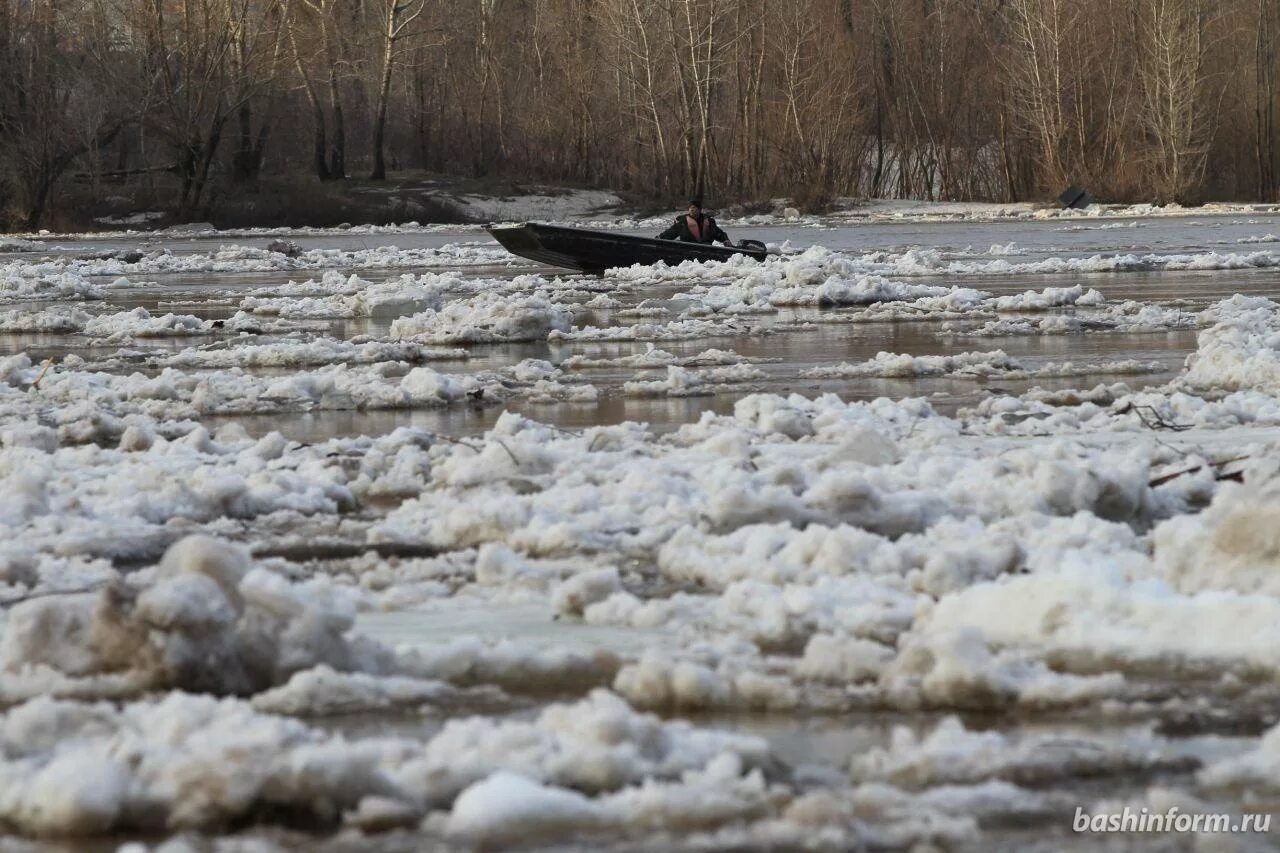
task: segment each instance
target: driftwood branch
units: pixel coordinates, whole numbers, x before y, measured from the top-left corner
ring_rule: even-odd
[[[1207,467],[1215,470],[1215,481],[1226,481],[1243,482],[1243,471],[1223,472],[1221,469],[1228,465],[1238,462],[1245,461],[1252,457],[1242,456],[1220,461],[1207,463]],[[1206,465],[1200,464],[1156,477],[1149,481],[1149,487],[1155,488],[1168,483],[1183,476],[1196,473],[1204,469]]]
[[[1145,405],[1136,405],[1130,403],[1116,410],[1116,414],[1135,413],[1144,426],[1152,430],[1175,431],[1185,431],[1193,428],[1192,424],[1182,424],[1170,421],[1166,418],[1153,407]]]

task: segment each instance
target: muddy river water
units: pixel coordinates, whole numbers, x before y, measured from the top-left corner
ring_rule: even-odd
[[[953,321],[944,332],[935,321],[840,322],[852,309],[789,308],[755,322],[751,332],[660,343],[674,355],[693,355],[711,346],[760,360],[765,379],[713,395],[674,399],[632,398],[616,392],[635,372],[624,368],[591,370],[588,378],[603,392],[595,403],[521,403],[514,407],[539,420],[572,428],[637,420],[662,431],[697,419],[702,411],[726,412],[745,393],[835,393],[846,399],[928,396],[940,410],[951,410],[988,394],[992,380],[910,376],[817,381],[799,376],[815,367],[868,359],[880,352],[938,355],[997,348],[1029,366],[1068,361],[1088,363],[1132,359],[1156,365],[1139,383],[1158,385],[1174,375],[1195,346],[1195,329],[1097,335],[1038,335],[972,339],[952,333],[977,326],[978,321]],[[1280,231],[1280,216],[1110,220],[1102,224],[1017,223],[863,223],[838,227],[742,227],[734,234],[796,249],[815,244],[846,252],[937,250],[951,257],[1032,262],[1048,259],[1139,253],[1187,253],[1280,247],[1280,242],[1238,244]],[[1079,284],[1101,291],[1108,299],[1174,305],[1192,312],[1233,294],[1272,296],[1278,284],[1275,270],[1209,270],[1108,273],[1004,273],[966,275],[962,281],[943,275],[918,275],[912,283],[973,287],[997,295]],[[101,311],[145,308],[154,313],[177,311],[216,321],[237,311],[236,294],[307,276],[276,272],[147,273],[135,285],[92,306]],[[398,426],[414,426],[452,434],[471,434],[487,429],[501,410],[475,407],[440,411],[332,411],[321,415],[243,416],[238,419],[254,435],[276,430],[301,441],[388,432]],[[459,373],[498,369],[532,357],[558,363],[575,355],[599,359],[643,352],[644,343],[544,342],[471,346],[466,359],[438,362],[442,370]],[[60,240],[41,248],[46,253],[89,256],[111,251],[166,250],[178,255],[207,253],[227,244],[263,247],[279,237],[212,237]],[[418,234],[295,236],[290,239],[300,247],[351,250],[391,247],[422,249],[483,240],[473,231]],[[674,316],[688,303],[674,297],[685,288],[678,280],[620,292],[616,309],[579,312],[575,325],[626,325],[640,320],[617,315],[638,305],[668,308]],[[100,351],[79,337],[27,332],[0,333],[0,353],[26,351],[36,358]],[[398,313],[375,311],[372,316],[316,326],[316,332],[347,339],[359,335],[384,336]],[[1020,391],[1035,384],[1045,387],[1088,387],[1115,377],[1087,373],[1067,378],[999,380],[999,390]],[[504,278],[534,272],[555,277],[557,271],[516,261],[509,266],[456,267],[458,273],[485,278]],[[443,272],[449,267],[341,270],[373,282],[415,271]],[[156,339],[138,346],[173,349],[190,342]],[[609,280],[585,279],[585,286],[608,293]],[[33,252],[12,254],[15,259],[38,256]]]
[[[300,720],[309,734],[264,735],[259,748],[307,772],[289,743],[308,738],[331,752],[379,746],[396,784],[367,782],[364,757],[317,759],[352,802],[240,767],[244,747],[212,750],[209,764],[120,736],[84,749],[184,767],[245,785],[244,805],[205,808],[187,801],[179,776],[119,782],[124,792],[63,807],[67,838],[8,789],[50,763],[8,743],[0,769],[0,850],[621,849],[1275,850],[1279,835],[1073,833],[1075,808],[1270,812],[1280,802],[1280,749],[1262,738],[1280,718],[1274,653],[1180,646],[1169,620],[1187,618],[1187,632],[1264,620],[1266,601],[1243,601],[1240,611],[1192,611],[1232,596],[1272,598],[1277,586],[1265,578],[1234,585],[1166,567],[1163,542],[1207,555],[1190,522],[1162,540],[1159,526],[1206,510],[1221,489],[1207,447],[1246,447],[1254,460],[1280,438],[1260,414],[1252,432],[1225,431],[1191,395],[1188,356],[1218,364],[1198,336],[1215,321],[1203,311],[1233,296],[1280,294],[1280,214],[925,222],[918,219],[730,227],[795,259],[764,291],[748,269],[581,277],[503,257],[482,231],[44,237],[0,257],[9,277],[76,275],[75,293],[50,287],[0,305],[0,357],[27,355],[11,372],[8,451],[34,446],[50,463],[24,475],[14,456],[0,470],[23,495],[37,494],[21,477],[47,479],[40,498],[0,499],[0,519],[18,533],[10,561],[0,563],[13,600],[142,572],[184,531],[208,533],[248,548],[283,584],[325,589],[354,614],[350,632],[403,651],[396,665],[362,663],[357,653],[315,662],[369,675],[297,700],[254,688],[213,686],[211,694],[254,698],[254,726],[269,714]],[[1067,603],[1027,628],[989,629],[1056,592],[972,593],[1087,564],[1117,590],[1076,622]],[[637,734],[639,723],[604,710],[557,722],[544,716],[553,703],[583,704],[592,688],[621,695],[659,725],[728,733],[725,765],[654,756],[686,729]],[[244,464],[251,448],[284,437],[273,457],[296,481],[182,468],[178,443],[194,421]],[[359,277],[359,286],[410,287],[403,275],[450,278],[411,308],[393,298],[339,311],[335,287],[289,290],[326,272]],[[1095,409],[1150,391],[1156,429],[1087,426],[1096,411],[1075,409],[1069,426],[1043,405],[1098,390]],[[6,708],[40,693],[111,700],[124,709],[196,688],[175,675],[114,692],[100,686],[1,689]],[[915,290],[892,301],[776,296],[874,276]],[[464,336],[396,322],[422,310],[443,316],[490,293],[499,304]],[[246,348],[421,346],[390,356],[257,359]],[[795,431],[757,400],[836,397],[805,416],[817,426]],[[68,678],[106,677],[8,640],[6,664],[61,667]],[[122,316],[193,317],[191,335],[130,331]],[[1126,656],[1125,639],[1096,639],[1124,619],[1168,643]],[[335,363],[366,371],[349,388],[299,391]],[[232,252],[292,240],[308,265]],[[1204,393],[1251,392],[1249,412],[1264,411],[1265,387],[1247,382]],[[898,448],[861,468],[878,429]],[[505,788],[489,773],[507,765],[536,781]],[[182,479],[185,497],[139,498]],[[204,666],[230,666],[228,650],[202,651]],[[589,331],[662,327],[620,340]],[[448,682],[447,701],[408,682]],[[561,764],[609,765],[589,780]],[[162,261],[107,265],[136,250]],[[1004,469],[964,466],[1015,453]],[[422,253],[370,264],[367,252]],[[1019,452],[1061,460],[1061,468],[1025,461]],[[107,723],[66,723],[64,738]],[[549,429],[512,428],[514,412]],[[407,403],[370,403],[392,387]],[[215,511],[205,486],[225,482]],[[576,726],[592,730],[590,747],[574,741]],[[476,727],[450,741],[451,721]]]

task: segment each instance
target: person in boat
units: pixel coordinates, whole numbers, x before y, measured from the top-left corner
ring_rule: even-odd
[[[673,224],[659,235],[659,239],[676,240],[706,244],[721,242],[730,246],[734,245],[727,234],[718,226],[714,218],[702,211],[702,198],[698,196],[690,200],[686,213],[676,218]]]

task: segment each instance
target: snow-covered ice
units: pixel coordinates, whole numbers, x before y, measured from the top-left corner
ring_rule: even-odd
[[[1118,207],[1060,214],[1035,207],[872,203],[823,217],[780,212],[724,222],[784,245],[770,260],[628,268],[595,279],[528,268],[491,245],[422,227],[256,232],[205,236],[207,248],[41,252],[47,237],[18,243],[0,270],[0,846],[55,836],[109,846],[171,837],[264,845],[295,831],[312,846],[402,844],[415,847],[628,846],[633,849],[1017,849],[1028,837],[1069,841],[1073,808],[1114,802],[1273,810],[1280,760],[1274,717],[1280,636],[1280,466],[1280,314],[1267,292],[1277,267],[1275,211],[1250,205],[1201,210]],[[898,234],[901,222],[933,243],[793,249],[788,242]],[[267,236],[323,242],[349,232],[409,247],[260,249]],[[546,198],[547,218],[595,216],[596,197]]]
[[[539,292],[529,296],[505,296],[487,293],[461,300],[450,301],[440,308],[397,319],[391,325],[390,333],[393,338],[431,344],[449,344],[465,342],[526,341],[546,338],[550,332],[567,332],[571,321],[571,312],[550,302],[545,293]]]

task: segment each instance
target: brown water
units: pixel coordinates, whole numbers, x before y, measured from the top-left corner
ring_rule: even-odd
[[[845,399],[928,397],[939,411],[948,412],[992,393],[1018,393],[1036,385],[1047,388],[1091,387],[1099,382],[1125,381],[1135,388],[1161,384],[1176,374],[1195,345],[1194,330],[1137,334],[1119,333],[1013,336],[977,338],[948,334],[934,321],[846,322],[858,313],[848,309],[799,309],[742,319],[767,333],[657,342],[653,345],[679,356],[692,356],[710,347],[733,351],[756,361],[768,378],[705,396],[655,399],[623,396],[621,386],[625,381],[662,378],[666,371],[617,366],[566,371],[566,379],[594,384],[600,391],[599,402],[546,404],[517,400],[509,408],[570,429],[633,420],[663,431],[697,419],[703,411],[730,412],[736,400],[749,393],[837,394]],[[1270,295],[1280,290],[1280,271],[968,276],[958,279],[911,279],[918,283],[957,284],[1002,294],[1079,284],[1101,290],[1110,299],[1132,299],[1195,310],[1234,293]],[[814,367],[869,360],[881,352],[939,355],[1001,349],[1031,370],[1052,362],[1102,363],[1129,359],[1160,363],[1161,371],[1129,376],[1101,374],[1055,378],[987,380],[947,377],[829,379],[804,378],[800,375]],[[334,436],[383,433],[405,425],[452,434],[478,433],[490,427],[500,410],[482,406],[410,411],[341,411],[307,415],[255,416],[239,419],[253,435],[278,429],[290,438],[313,442]],[[283,274],[254,273],[250,283],[243,274],[176,276],[162,285],[114,292],[104,301],[84,304],[93,313],[145,308],[153,313],[188,313],[211,320],[234,315],[239,297],[222,295],[281,281]],[[432,362],[433,370],[462,374],[492,370],[533,358],[559,363],[574,355],[610,359],[645,351],[643,342],[539,342],[469,346],[467,360]],[[0,355],[26,351],[36,361],[74,353],[93,362],[113,357],[120,347],[89,342],[79,335],[0,332]],[[385,337],[393,315],[350,321],[303,321],[318,335]],[[229,339],[220,337],[139,339],[125,349],[135,354],[129,368],[148,372],[142,353],[162,353]],[[672,320],[685,303],[669,298],[682,287],[664,286],[619,293],[625,307],[656,299],[670,305]],[[599,310],[579,315],[578,325],[627,325],[638,321]],[[465,274],[491,276],[493,271],[459,270]]]
[[[1165,383],[1195,347],[1195,331],[976,338],[945,334],[936,322],[847,322],[847,311],[802,310],[746,319],[770,333],[655,344],[677,355],[693,355],[711,346],[758,360],[767,378],[705,397],[639,398],[624,395],[623,382],[661,377],[665,372],[609,367],[566,372],[571,380],[589,382],[601,390],[598,402],[541,404],[517,399],[510,408],[568,429],[639,420],[662,432],[697,420],[705,412],[728,413],[745,393],[837,394],[846,399],[925,397],[945,413],[994,393],[1018,393],[1030,387],[1068,388],[1123,381],[1135,388]],[[1062,229],[1091,223],[892,223],[835,228],[743,229],[733,235],[802,245],[813,242],[854,251],[925,245],[957,252],[1013,241],[1028,250],[1013,261],[1124,251],[1254,251],[1275,245],[1232,245],[1240,238],[1280,232],[1280,217],[1139,220],[1133,228],[1086,231]],[[1239,753],[1275,718],[1276,696],[1263,692],[1230,709],[1187,710],[1195,707],[1197,686],[1157,685],[1161,701],[1145,719],[1107,716],[1092,708],[1031,717],[966,715],[968,727],[1124,742],[1158,724],[1176,732],[1175,751],[1200,760]],[[887,712],[882,709],[831,715],[700,714],[694,722],[756,733],[768,739],[791,777],[819,785],[853,756],[886,744],[898,724],[924,732],[937,722],[939,714]],[[465,634],[609,649],[625,654],[663,639],[660,632],[567,625],[534,608],[489,606],[442,615],[411,613],[364,614],[358,629],[388,642],[437,643]],[[912,282],[962,285],[1001,294],[1080,284],[1101,290],[1108,297],[1197,309],[1234,293],[1273,296],[1280,290],[1280,271],[1208,272],[1030,275],[919,279]],[[938,378],[814,380],[800,375],[812,367],[868,360],[880,352],[938,355],[999,348],[1032,369],[1050,362],[1157,361],[1160,372],[1130,376],[1103,374],[1031,380]],[[335,436],[383,434],[406,425],[452,435],[479,433],[493,424],[502,406],[457,406],[432,410],[293,413],[233,418],[254,435],[275,430],[310,443]],[[222,294],[309,277],[304,272],[146,276],[153,283],[86,306],[91,311],[127,310],[138,306],[217,319],[235,313],[235,301]],[[338,833],[268,828],[224,835],[221,844],[262,843],[293,849],[401,851],[447,848],[427,832],[397,831],[372,839]],[[612,358],[645,351],[645,343],[541,343],[470,346],[467,360],[432,363],[441,372],[466,373],[502,368],[532,357],[559,363],[572,355]],[[1057,816],[1025,826],[995,827],[975,850],[1126,849],[1104,839],[1074,836]],[[394,733],[425,739],[438,730],[446,716],[411,712],[312,721],[355,738]],[[1151,785],[1189,786],[1190,770],[1167,770],[1149,776],[1071,780],[1059,791],[1081,803],[1138,796]],[[75,354],[93,362],[119,355],[117,345],[92,345],[77,335],[0,334],[0,355],[27,350],[35,360]],[[477,239],[472,233],[296,238],[305,247],[347,248],[393,244],[407,247]],[[132,369],[148,370],[144,356],[210,342],[206,338],[145,340],[129,346]],[[384,336],[392,316],[318,325],[317,334]],[[272,238],[218,239],[156,240],[176,252],[206,251],[219,242],[262,245]],[[0,849],[111,850],[124,840],[33,846],[0,838]],[[619,294],[628,306],[649,299],[668,300],[683,287],[669,285]],[[138,245],[122,240],[58,244],[57,252],[80,253]],[[482,709],[487,714],[532,714],[533,704],[518,701],[507,707]],[[1143,839],[1146,849],[1188,849],[1179,839]],[[654,850],[652,839],[608,843],[613,850]],[[600,311],[578,321],[597,325],[625,322]],[[489,277],[525,270],[466,268],[462,274]],[[372,280],[412,270],[361,271]],[[600,849],[594,839],[559,849]],[[1241,838],[1241,849],[1256,849],[1253,839]]]

